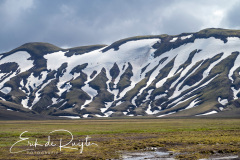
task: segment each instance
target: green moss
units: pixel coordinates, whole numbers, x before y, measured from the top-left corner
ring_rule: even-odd
[[[74,90],[69,90],[71,91],[67,92],[66,96],[66,100],[67,100],[69,104],[73,105],[74,104],[78,104],[78,106],[80,106],[84,104],[86,100],[90,100],[92,98],[89,95],[80,89],[72,89]]]
[[[74,73],[79,73],[88,66],[88,63],[83,63],[85,64],[75,66],[71,71],[70,73],[74,75]]]
[[[110,70],[110,74],[113,80],[116,79],[120,72],[120,70],[117,64],[115,62],[113,66]]]
[[[106,81],[107,83],[108,79],[106,76],[106,71],[104,67],[99,74],[91,81],[89,83],[90,86],[98,91],[98,94],[93,98],[92,102],[87,105],[82,111],[82,114],[87,114],[91,113],[94,117],[96,113],[97,114],[104,116],[100,109],[101,108],[105,108],[105,104],[106,102],[110,102],[114,100],[114,95],[108,92],[107,90],[107,86]]]
[[[96,50],[104,47],[107,45],[91,45],[87,46],[83,46],[72,48],[66,49],[63,51],[67,51],[69,52],[65,53],[65,56],[70,57],[73,55],[80,55],[85,53],[90,52],[94,50]]]
[[[141,88],[144,88],[142,87],[146,86],[146,84],[148,80],[148,78],[145,78],[143,79],[135,85],[135,87],[126,93],[123,99],[124,100],[128,101],[132,100],[132,98],[138,94]]]
[[[126,87],[130,86],[131,82],[130,79],[133,75],[132,69],[132,65],[129,63],[128,62],[128,67],[125,71],[121,76],[119,81],[117,85],[118,90],[119,88],[119,93],[123,91]]]
[[[214,62],[218,60],[222,57],[223,53],[219,53],[221,54],[218,54],[212,58],[210,59],[205,60],[197,70],[188,77],[180,87],[179,89],[181,89],[186,85],[191,86],[199,81],[203,78],[203,72]],[[192,72],[188,72],[189,74]],[[191,71],[193,70],[192,68]],[[186,75],[188,75],[187,73]]]
[[[18,66],[18,64],[14,62],[8,62],[10,63],[5,63],[0,65],[0,69],[1,73],[6,73],[15,72],[17,70]]]
[[[70,84],[74,87],[72,88],[80,88],[86,84],[84,82],[88,81],[87,80],[87,75],[85,73],[81,72],[79,77],[78,77],[75,79],[71,81],[70,80]]]
[[[189,65],[192,63],[192,59],[196,53],[200,52],[202,50],[198,50],[196,49],[192,51],[189,55],[188,59],[186,61],[186,63],[185,61],[182,65],[178,66],[180,67],[176,70],[175,75],[179,70],[183,69],[183,70]]]
[[[195,39],[200,38],[207,38],[214,37],[214,38],[222,40],[225,44],[227,41],[227,37],[240,37],[240,30],[232,30],[216,28],[208,28],[210,29],[205,29],[195,33],[183,33],[179,35],[173,36],[167,36],[162,39],[161,43],[157,45],[156,49],[158,50],[154,52],[154,57],[160,56],[162,54],[166,52],[179,47],[182,45],[189,43],[193,43]],[[186,39],[183,40],[179,39],[174,42],[169,42],[169,40],[173,37],[179,37],[187,35],[188,35],[190,34],[194,35],[190,38]]]
[[[197,87],[205,83],[218,74],[217,78],[214,79],[204,88],[194,92],[190,95],[188,96],[195,95],[197,91],[200,99],[200,102],[198,106],[191,109],[185,110],[177,113],[175,116],[184,116],[195,115],[201,113],[205,113],[210,111],[215,110],[219,111],[219,107],[221,106],[218,101],[218,97],[220,97],[223,99],[227,99],[230,101],[232,98],[232,90],[230,89],[231,85],[231,83],[228,77],[229,70],[230,70],[234,63],[233,63],[238,55],[237,53],[233,53],[233,54],[224,59],[215,66],[213,68],[210,72],[208,77],[201,82]],[[179,108],[187,103],[183,103],[178,106]],[[188,92],[187,90],[186,93]]]
[[[143,39],[147,39],[158,38],[160,39],[165,37],[169,35],[163,34],[165,35],[161,35],[151,36],[153,35],[149,36],[137,36],[124,39],[117,41],[112,44],[104,49],[103,48],[103,52],[105,52],[113,48],[114,50],[118,50],[120,45],[121,45],[129,41],[134,41]]]
[[[48,43],[38,42],[34,42],[36,43],[27,43],[11,51],[6,53],[4,56],[6,56],[18,51],[26,51],[30,53],[32,55],[30,56],[37,57],[41,57],[45,54],[53,52],[59,51],[62,49],[58,47]]]
[[[109,80],[108,79],[106,76],[106,71],[104,67],[99,74],[91,81],[90,80],[89,85],[93,88],[97,90],[104,89],[106,89],[107,88],[107,84],[105,83]]]
[[[230,37],[240,37],[240,30],[231,30],[227,29],[215,28],[207,28],[209,29],[205,29],[200,31],[196,33],[196,37],[202,38],[213,37],[221,39],[226,42],[227,42],[227,39],[225,38]]]
[[[157,82],[158,82],[164,78],[167,77],[167,76],[172,68],[174,64],[175,58],[173,59],[160,70],[158,75],[152,83],[151,86],[155,86]],[[166,89],[170,87],[171,86],[166,85],[162,85],[164,86],[154,89],[152,93],[153,97],[157,96],[158,95],[163,94],[166,90]]]
[[[223,60],[219,63],[211,70],[209,78],[213,77],[216,75],[218,75],[218,77],[214,79],[210,85],[203,91],[204,95],[202,96],[206,99],[213,99],[217,100],[218,95],[219,96],[222,98],[228,98],[232,97],[232,91],[230,90],[231,84],[230,80],[228,79],[228,75],[229,71],[233,65],[235,63],[233,63],[237,56],[237,54],[233,54]],[[207,78],[206,80],[208,80]]]

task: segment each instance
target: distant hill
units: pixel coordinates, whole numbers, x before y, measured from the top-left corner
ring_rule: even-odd
[[[140,36],[123,39],[108,45],[100,45],[84,46],[73,48],[63,49],[48,43],[27,43],[9,52],[0,54],[0,119],[54,119],[63,117],[72,118],[111,117],[138,116],[161,117],[204,117],[208,116],[217,117],[240,117],[240,54],[240,30],[233,30],[210,28],[194,33],[183,33],[179,35]]]

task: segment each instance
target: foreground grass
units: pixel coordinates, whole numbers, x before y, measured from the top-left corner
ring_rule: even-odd
[[[111,159],[115,158],[118,159],[120,155],[120,151],[140,151],[150,147],[161,147],[166,150],[173,151],[178,153],[174,158],[183,159],[193,159],[206,158],[213,155],[220,154],[240,154],[240,119],[93,119],[91,120],[64,120],[30,121],[0,121],[0,159]],[[60,153],[59,147],[51,147],[37,146],[34,151],[47,151],[52,153],[50,154],[39,154],[39,152],[33,152],[10,153],[9,150],[14,143],[20,140],[19,136],[22,132],[27,131],[22,137],[30,139],[21,142],[14,146],[12,151],[18,151],[26,149],[32,149],[35,147],[29,147],[28,141],[32,143],[37,139],[38,144],[45,144],[48,139],[48,135],[50,135],[53,142],[58,145],[61,137],[63,140],[63,144],[69,142],[71,138],[69,133],[65,132],[57,132],[49,134],[51,131],[62,129],[70,131],[74,137],[74,142],[85,142],[87,135],[91,137],[88,141],[97,145],[84,146],[83,154],[80,154],[81,146],[75,146],[76,150],[64,148]],[[69,143],[68,147],[72,147]]]

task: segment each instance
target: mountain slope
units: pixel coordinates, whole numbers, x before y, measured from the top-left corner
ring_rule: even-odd
[[[236,30],[214,29],[206,29],[195,33],[185,33],[174,36],[166,35],[134,37],[125,39],[115,42],[109,46],[103,45],[86,46],[67,49],[62,49],[53,45],[45,43],[29,43],[19,47],[7,53],[1,54],[0,67],[0,102],[1,112],[9,110],[16,110],[16,107],[24,113],[33,112],[37,114],[48,116],[56,116],[74,118],[101,117],[128,116],[154,116],[158,117],[173,116],[192,116],[221,115],[239,110],[240,106],[239,100],[240,82],[240,58],[239,54],[240,48],[240,31]]]

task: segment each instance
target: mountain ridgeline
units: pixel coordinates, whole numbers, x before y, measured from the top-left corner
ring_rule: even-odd
[[[41,119],[67,118],[115,117],[134,116],[163,117],[187,117],[224,116],[229,117],[240,116],[240,35],[240,30],[216,29],[212,28],[193,33],[183,33],[179,35],[138,36],[120,40],[109,45],[99,45],[85,46],[67,49],[63,49],[48,43],[27,43],[9,52],[0,54],[0,119]]]

